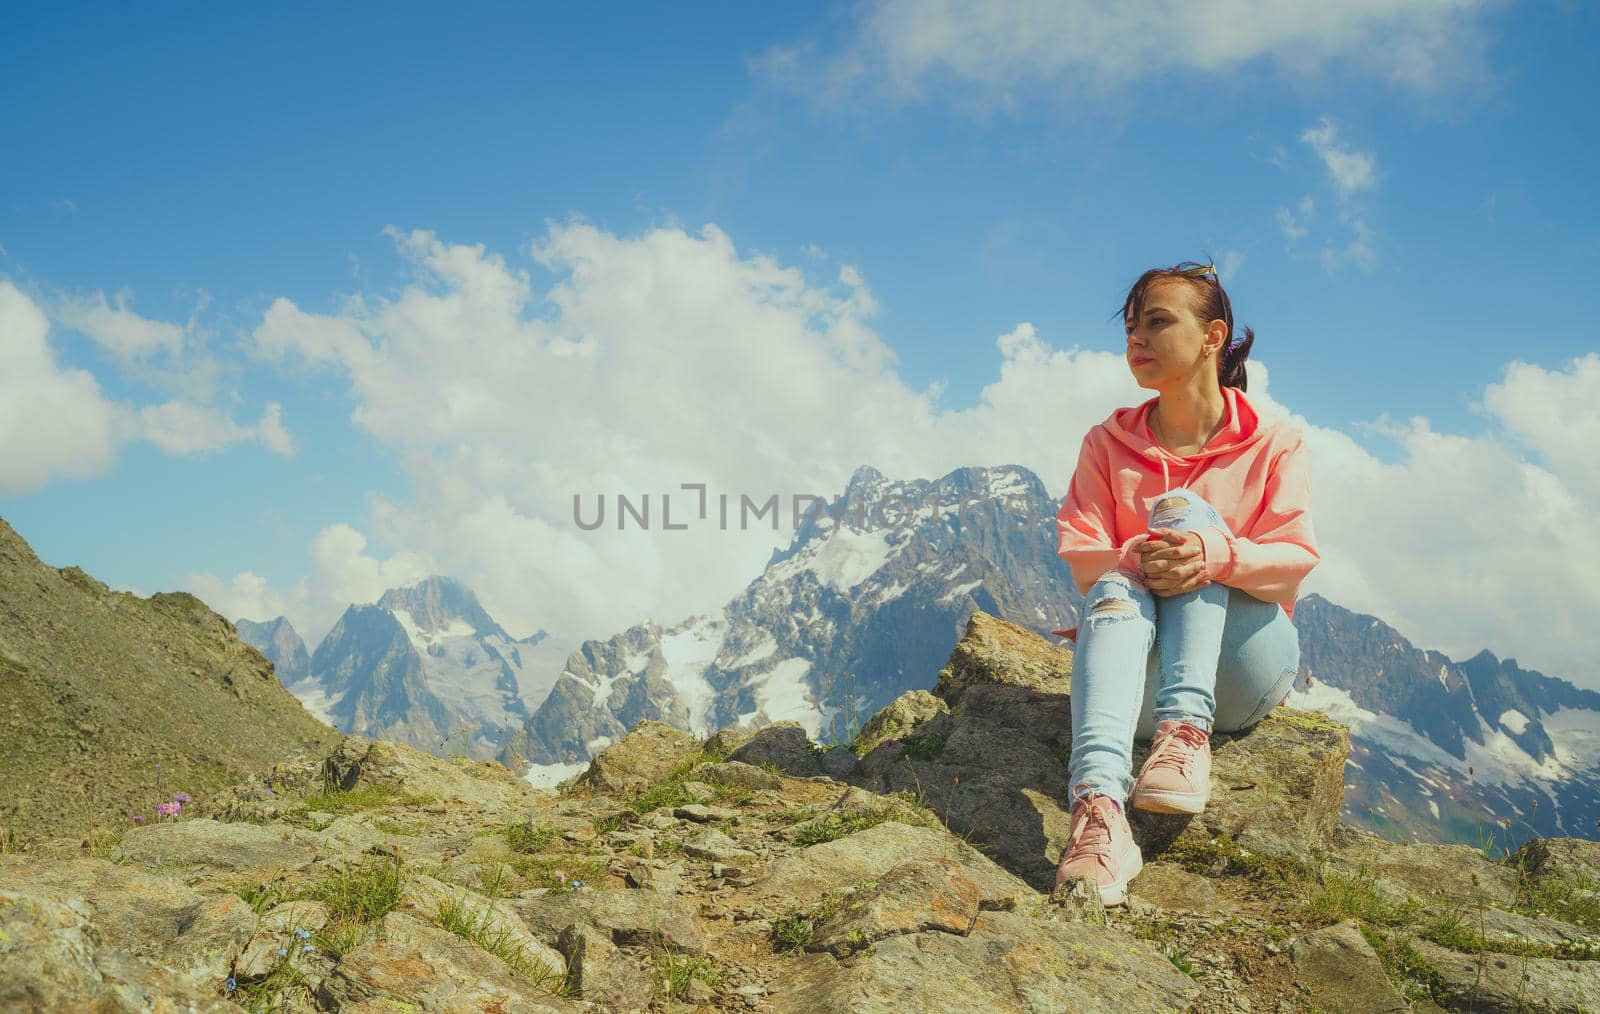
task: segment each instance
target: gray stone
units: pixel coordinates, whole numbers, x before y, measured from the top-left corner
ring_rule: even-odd
[[[516,912],[541,939],[555,941],[566,927],[574,923],[592,927],[608,935],[619,946],[654,946],[666,941],[688,954],[705,953],[707,941],[697,922],[695,901],[675,893],[627,889],[602,889],[524,897],[512,903]]]
[[[891,868],[880,880],[853,892],[839,904],[839,909],[815,927],[809,949],[827,950],[839,958],[888,936],[932,930],[961,934],[969,932],[978,913],[981,892],[977,884],[966,878],[957,864],[938,858],[912,860]]]
[[[650,976],[616,946],[607,934],[583,923],[573,922],[562,929],[557,938],[557,946],[566,959],[569,970],[568,982],[579,988],[587,1001],[598,1004],[605,1011],[648,1010],[653,998],[654,985]]]
[[[771,789],[780,789],[783,784],[782,778],[754,765],[740,761],[725,761],[704,764],[697,768],[695,774],[711,782],[754,790]]]
[[[1378,955],[1362,936],[1355,921],[1348,921],[1313,931],[1295,939],[1291,947],[1291,957],[1313,1004],[1319,1009],[1360,1014],[1389,1014],[1409,1011],[1409,1005],[1387,978]]]
[[[755,857],[755,852],[738,846],[728,835],[717,829],[709,827],[683,842],[683,849],[689,856],[729,863],[734,863],[742,859],[750,859]]]
[[[772,991],[772,1010],[789,1014],[813,1014],[817,1011],[894,1014],[907,1010],[1039,1012],[1076,1011],[1172,1011],[1188,1009],[1198,987],[1149,943],[1102,927],[1041,921],[1010,912],[980,911],[969,934],[959,935],[935,930],[889,937],[842,962],[828,953],[807,954],[784,967]]]
[[[1600,961],[1525,958],[1493,953],[1467,955],[1451,951],[1423,939],[1414,944],[1436,976],[1449,1009],[1500,1012],[1524,1011],[1575,1014],[1600,1009]]]
[[[787,774],[803,777],[816,775],[822,772],[820,761],[811,748],[811,743],[803,726],[793,721],[781,721],[761,728],[728,755],[727,760],[744,762],[759,767],[764,764],[772,764]]]

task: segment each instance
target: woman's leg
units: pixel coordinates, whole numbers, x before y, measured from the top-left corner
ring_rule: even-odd
[[[1131,758],[1135,723],[1139,718],[1145,684],[1143,676],[1156,634],[1156,609],[1152,594],[1138,577],[1116,569],[1099,578],[1085,597],[1074,659],[1070,691],[1071,701],[1072,745],[1069,761],[1069,783],[1075,794],[1080,784],[1123,803],[1132,789]]]
[[[1155,701],[1154,720],[1157,724],[1164,720],[1181,720],[1210,732],[1214,713],[1217,670],[1228,615],[1229,587],[1214,582],[1178,595],[1156,596],[1158,669],[1160,677]],[[1190,531],[1213,525],[1230,531],[1218,512],[1191,490],[1181,487],[1167,491],[1153,506],[1149,523],[1151,527]]]

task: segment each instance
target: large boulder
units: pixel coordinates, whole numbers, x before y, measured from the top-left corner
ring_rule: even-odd
[[[945,706],[930,705],[924,691],[914,691],[888,707],[895,717],[874,727],[873,744],[848,781],[881,793],[904,791],[920,794],[951,830],[983,844],[990,857],[1040,890],[1049,890],[1070,830],[1070,792],[1066,762],[1071,750],[1070,685],[1073,655],[1026,629],[978,610],[939,675],[933,696]],[[1349,738],[1346,728],[1317,714],[1281,708],[1247,732],[1233,736],[1218,734],[1213,741],[1213,794],[1204,813],[1195,818],[1132,812],[1137,840],[1149,860],[1170,849],[1207,848],[1224,835],[1241,847],[1298,858],[1325,846],[1339,815]],[[1137,743],[1133,762],[1136,771],[1150,746]]]
[[[639,722],[624,738],[600,751],[576,781],[576,786],[585,790],[628,796],[638,795],[661,783],[672,771],[698,751],[701,742],[688,733],[660,721],[647,719]]]

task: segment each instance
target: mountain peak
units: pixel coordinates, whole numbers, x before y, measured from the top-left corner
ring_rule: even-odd
[[[441,575],[432,575],[410,586],[386,591],[376,604],[383,609],[405,611],[417,629],[425,634],[445,633],[455,627],[459,632],[486,635],[495,634],[510,640],[509,636],[484,610],[473,591],[460,581]],[[460,624],[470,629],[461,631]]]

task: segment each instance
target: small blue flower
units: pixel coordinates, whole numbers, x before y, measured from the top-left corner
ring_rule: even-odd
[[[308,943],[303,946],[303,953],[310,953],[314,952],[314,947]]]
[[[287,956],[287,949],[280,947],[277,952],[279,956]]]
[[[236,981],[234,977],[230,976],[225,980],[225,987],[228,992],[234,991],[236,987]]]
[[[575,889],[580,889],[584,886],[583,881],[575,879],[571,881],[571,886]]]
[[[303,928],[298,928],[294,930],[294,935],[304,940],[309,938],[310,932]]]

